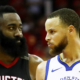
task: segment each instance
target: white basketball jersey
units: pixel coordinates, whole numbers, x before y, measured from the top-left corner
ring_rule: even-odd
[[[60,55],[56,56],[55,57],[48,60],[46,66],[45,80],[80,80],[80,60],[76,62],[71,66],[70,67],[64,62],[60,60]]]

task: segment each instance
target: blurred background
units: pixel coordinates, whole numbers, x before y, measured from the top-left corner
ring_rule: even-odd
[[[47,46],[47,42],[45,40],[46,33],[45,30],[45,21],[47,16],[52,12],[58,9],[66,7],[66,8],[70,8],[76,11],[79,16],[80,16],[80,0],[0,0],[0,5],[9,5],[14,7],[19,15],[20,15],[23,25],[23,34],[25,37],[27,41],[28,48],[28,52],[31,54],[34,54],[39,56],[45,60],[46,60],[52,57],[52,56],[49,55],[49,48]]]

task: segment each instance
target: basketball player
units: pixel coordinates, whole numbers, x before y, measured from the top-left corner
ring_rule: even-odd
[[[79,31],[80,21],[79,17],[75,11],[71,9],[65,8],[61,8],[63,9],[60,9],[56,11],[55,11],[49,15],[45,23],[45,29],[47,33],[46,38],[47,43],[48,41],[48,47],[50,47],[50,54],[54,54],[55,53],[60,54],[46,61],[44,61],[38,65],[36,73],[36,80],[80,80],[80,46]]]
[[[37,65],[43,60],[37,56],[28,54],[28,52],[26,44],[26,40],[23,36],[22,31],[22,24],[21,20],[19,16],[16,12],[14,8],[10,6],[0,6],[0,80],[31,80],[32,77],[32,80],[36,79],[35,78],[35,73]],[[30,70],[29,68],[30,66]],[[33,70],[34,68],[34,72]],[[30,77],[31,75],[31,79]],[[30,73],[32,74],[29,74]]]

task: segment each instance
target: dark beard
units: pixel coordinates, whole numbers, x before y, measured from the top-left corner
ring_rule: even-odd
[[[26,39],[23,37],[15,37],[15,39],[14,39],[4,36],[2,32],[0,30],[0,44],[2,48],[2,49],[4,52],[12,57],[22,57],[26,55],[27,54],[28,54],[27,46],[26,43]],[[17,43],[17,40],[20,40],[20,43]]]
[[[63,50],[67,45],[68,43],[66,35],[59,44],[57,47],[56,45],[54,49],[50,49],[49,53],[53,56],[55,56],[61,53]]]

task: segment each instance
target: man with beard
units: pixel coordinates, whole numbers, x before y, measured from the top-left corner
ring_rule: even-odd
[[[31,80],[32,77],[32,80],[36,79],[35,78],[36,68],[38,64],[42,61],[43,61],[42,59],[37,56],[29,54],[28,53],[27,47],[26,44],[26,40],[23,36],[22,31],[22,24],[21,20],[19,16],[16,12],[14,8],[10,6],[0,6],[0,80]],[[30,77],[31,74],[31,79]]]
[[[80,19],[76,12],[74,10],[66,8],[61,8],[63,9],[58,9],[60,10],[55,11],[49,15],[45,23],[45,29],[47,33],[46,38],[47,43],[48,41],[48,47],[50,47],[51,51],[50,49],[50,54],[52,54],[52,56],[55,53],[59,54],[54,57],[46,61],[44,61],[38,65],[36,73],[36,80],[80,80],[80,42],[79,33]]]

